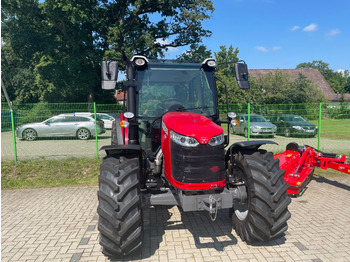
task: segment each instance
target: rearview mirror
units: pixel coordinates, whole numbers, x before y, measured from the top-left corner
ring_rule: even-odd
[[[236,79],[238,84],[241,89],[249,89],[250,87],[248,79],[248,71],[247,64],[243,63],[236,63],[235,66],[236,75]]]
[[[116,85],[116,83],[118,76],[118,62],[116,61],[102,61],[101,71],[102,83],[101,81],[102,89],[109,90],[114,89]]]

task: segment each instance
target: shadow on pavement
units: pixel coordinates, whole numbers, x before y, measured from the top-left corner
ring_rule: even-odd
[[[336,181],[335,180],[331,180],[325,177],[318,176],[314,176],[313,180],[314,180],[319,183],[326,183],[331,185],[345,190],[350,191],[350,186]],[[344,175],[346,175],[345,173]]]
[[[171,213],[175,210],[170,206],[157,206],[144,209],[144,240],[141,254],[137,255],[127,256],[119,260],[110,260],[113,261],[131,261],[149,258],[154,255],[156,251],[160,249],[169,242],[169,246],[186,249],[186,245],[190,245],[193,241],[185,239],[193,237],[194,241],[195,247],[188,246],[187,248],[195,248],[199,249],[206,248],[210,248],[220,252],[224,251],[225,247],[238,244],[237,238],[232,233],[232,224],[228,210],[219,210],[216,221],[211,221],[208,212],[184,212],[181,210],[176,210],[181,216]],[[253,246],[273,246],[285,243],[284,235],[282,238],[257,244],[250,244]],[[168,238],[164,238],[165,232],[173,229],[172,237]],[[182,244],[174,245],[174,242],[178,242]],[[176,215],[178,219],[171,218]],[[160,244],[164,242],[164,245]]]

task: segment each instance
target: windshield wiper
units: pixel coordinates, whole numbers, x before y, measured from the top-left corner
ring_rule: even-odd
[[[194,110],[197,109],[209,109],[209,107],[207,106],[200,107],[186,108],[182,106],[180,107],[179,107],[175,110],[179,112],[184,111]],[[200,112],[203,113],[204,113],[203,110]]]

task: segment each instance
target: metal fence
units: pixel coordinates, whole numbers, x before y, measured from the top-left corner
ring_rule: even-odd
[[[15,136],[15,129],[23,124],[34,123],[39,123],[51,117],[62,114],[73,113],[105,113],[110,115],[114,115],[119,112],[122,112],[122,105],[114,104],[78,103],[48,103],[26,104],[12,104],[13,112],[11,112],[7,104],[1,103],[1,161],[16,160],[14,161],[41,157],[50,158],[85,157],[98,157],[106,153],[100,152],[99,147],[110,144],[110,130],[106,130],[106,132],[91,139],[87,140],[79,140],[75,137],[62,137],[40,138],[33,141],[26,141]],[[92,131],[92,136],[96,135]],[[14,127],[12,130],[12,121]]]
[[[115,114],[122,111],[122,105],[112,104],[78,103],[71,104],[61,103],[13,104],[13,112],[11,112],[6,103],[1,103],[1,160],[4,161],[22,160],[41,157],[50,158],[83,157],[100,157],[106,154],[98,150],[103,146],[110,144],[110,130],[96,137],[96,139],[83,140],[79,140],[73,137],[53,138],[41,138],[34,141],[28,141],[22,140],[15,136],[15,129],[22,124],[41,122],[53,116],[65,113],[72,113],[83,112]],[[296,142],[300,145],[307,145],[315,147],[322,151],[343,154],[350,154],[350,102],[344,102],[342,103],[302,104],[266,104],[262,105],[250,104],[229,104],[229,110],[238,114],[246,114],[249,116],[256,114],[263,116],[270,122],[275,123],[273,117],[284,115],[296,115],[317,126],[318,132],[314,135],[302,134],[294,135],[292,134],[286,135],[281,127],[276,136],[267,139],[277,142],[279,145],[269,146],[265,148],[277,153],[285,150],[285,146],[290,142]],[[232,143],[245,140],[262,139],[261,137],[252,137],[248,131],[248,137],[230,132],[230,142]],[[226,120],[227,109],[226,105],[219,105],[220,114],[222,120]]]
[[[302,104],[266,104],[262,105],[256,104],[229,104],[229,110],[238,114],[249,114],[247,115],[257,114],[263,116],[269,121],[278,126],[278,131],[276,136],[271,139],[279,144],[278,146],[268,146],[267,149],[276,152],[284,151],[287,144],[291,142],[296,142],[300,145],[307,145],[312,146],[324,152],[331,152],[341,154],[350,154],[350,102],[339,102],[337,103],[324,103]],[[300,116],[308,122],[317,126],[317,134],[308,134],[306,130],[296,130],[296,128],[300,129],[299,124],[292,124],[287,121],[283,123],[276,121],[276,117],[279,116],[281,121],[281,116],[292,117],[289,115]],[[227,111],[226,105],[220,105],[221,119]],[[232,142],[236,142],[239,137],[235,136]],[[286,129],[289,129],[289,134],[284,133]],[[258,139],[254,137],[248,137],[248,139]],[[293,130],[297,132],[293,135]]]

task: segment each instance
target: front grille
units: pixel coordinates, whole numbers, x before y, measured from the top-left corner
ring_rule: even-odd
[[[268,128],[262,128],[261,127],[260,132],[267,133],[272,133],[272,129]]]
[[[185,183],[205,183],[225,180],[225,153],[223,145],[216,146],[204,145],[199,145],[195,147],[184,147],[171,141],[171,153],[172,175],[175,180]]]

